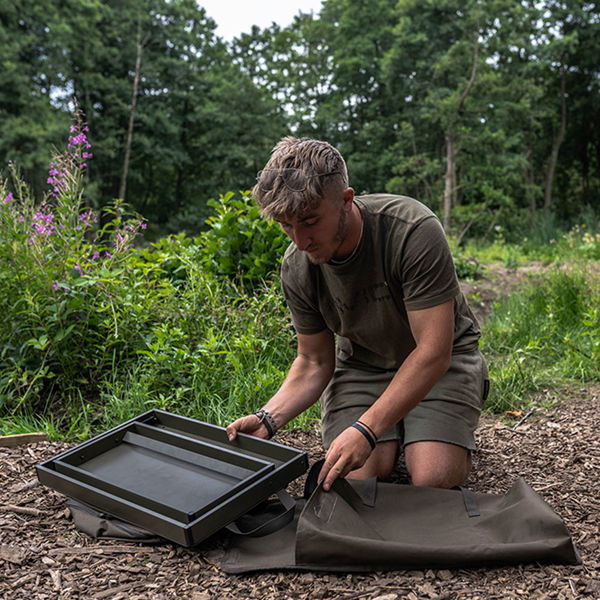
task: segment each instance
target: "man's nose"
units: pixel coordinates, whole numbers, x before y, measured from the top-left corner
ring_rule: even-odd
[[[300,228],[294,228],[293,235],[293,240],[297,247],[300,251],[304,251],[310,244],[310,239],[309,235],[305,232],[300,230]]]

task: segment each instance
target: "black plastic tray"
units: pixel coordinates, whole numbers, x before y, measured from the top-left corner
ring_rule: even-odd
[[[308,469],[307,452],[242,434],[233,443],[228,440],[224,428],[158,410],[152,410],[38,465],[36,469],[40,482],[66,495],[179,544],[190,547],[197,544],[247,512]]]

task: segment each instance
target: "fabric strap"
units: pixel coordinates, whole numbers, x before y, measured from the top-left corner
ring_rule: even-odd
[[[265,536],[282,528],[293,520],[296,503],[293,497],[284,490],[281,490],[276,493],[280,504],[283,509],[283,513],[279,510],[274,516],[265,521],[261,516],[264,511],[265,504],[261,505],[261,511],[254,515],[250,512],[245,515],[236,521],[226,526],[226,529],[236,534],[244,536],[257,537]],[[244,526],[240,527],[243,521]]]
[[[475,493],[468,489],[461,486],[456,486],[462,493],[465,508],[469,517],[477,517],[481,515],[480,510],[478,502]]]

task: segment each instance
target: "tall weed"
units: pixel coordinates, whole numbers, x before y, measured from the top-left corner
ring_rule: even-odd
[[[67,151],[53,159],[48,178],[49,190],[39,205],[35,203],[17,171],[13,168],[12,191],[5,180],[0,193],[0,309],[4,317],[0,326],[0,412],[25,406],[34,411],[43,408],[54,393],[65,394],[97,384],[105,370],[131,352],[131,345],[139,336],[140,325],[148,315],[148,305],[138,297],[144,282],[144,297],[165,293],[163,283],[153,281],[148,269],[129,260],[131,247],[145,225],[139,217],[127,216],[122,206],[115,205],[104,227],[99,226],[99,216],[84,203],[82,195],[83,175],[91,155],[86,135],[86,127],[77,116],[72,127]]]

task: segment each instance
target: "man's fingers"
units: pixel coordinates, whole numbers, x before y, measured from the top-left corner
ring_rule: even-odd
[[[318,477],[318,483],[323,482],[323,490],[328,491],[335,480],[346,475],[346,471],[343,459],[340,459],[334,463],[330,461],[326,460],[323,465]]]
[[[344,477],[346,474],[344,467],[340,466],[336,463],[330,470],[325,479],[323,485],[323,489],[328,492],[331,486],[336,479]]]
[[[334,461],[329,460],[326,458],[319,473],[317,480],[318,485],[319,484],[324,480],[335,463]]]
[[[261,423],[259,418],[254,414],[250,415],[247,415],[235,421],[225,428],[229,441],[233,441],[236,439],[238,432],[239,432],[263,438],[267,438],[268,436],[266,428]]]
[[[226,427],[226,433],[228,437],[229,441],[233,441],[237,438],[237,433],[240,432],[252,433],[252,428],[247,420],[252,419],[253,415],[248,415],[239,419],[238,419]]]
[[[226,427],[226,433],[228,437],[229,441],[233,441],[236,439],[238,430],[239,428],[239,420],[238,420]]]

